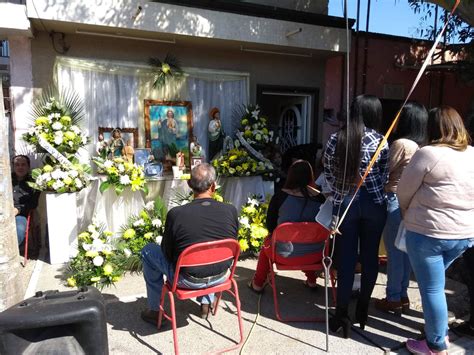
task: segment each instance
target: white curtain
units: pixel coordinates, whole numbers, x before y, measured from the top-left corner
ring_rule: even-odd
[[[145,143],[144,130],[144,100],[148,99],[176,101],[191,101],[193,108],[193,132],[207,153],[207,127],[209,120],[208,113],[211,108],[216,107],[220,108],[222,124],[227,135],[233,135],[238,122],[232,122],[233,111],[239,106],[249,104],[249,74],[198,69],[192,68],[184,68],[185,75],[184,79],[170,82],[164,87],[158,90],[152,88],[153,75],[150,67],[140,64],[127,62],[88,60],[65,57],[58,57],[56,61],[55,78],[57,84],[60,89],[72,89],[84,100],[86,117],[83,127],[92,139],[87,154],[83,154],[82,160],[87,160],[93,152],[97,138],[98,127],[139,128],[139,146],[143,147]]]

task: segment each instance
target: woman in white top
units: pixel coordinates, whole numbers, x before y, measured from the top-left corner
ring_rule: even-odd
[[[430,111],[428,121],[428,145],[417,151],[403,172],[398,186],[397,193],[404,222],[407,230],[406,237],[407,250],[419,287],[424,311],[426,340],[407,340],[407,349],[416,354],[446,354],[448,325],[447,306],[444,292],[445,284],[445,269],[470,246],[474,243],[474,148],[469,146],[470,139],[459,114],[452,107],[444,106]]]

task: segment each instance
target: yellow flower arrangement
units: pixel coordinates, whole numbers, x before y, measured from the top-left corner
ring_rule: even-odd
[[[259,251],[268,233],[268,231],[265,226],[266,220],[266,215],[268,207],[268,202],[261,202],[258,196],[250,196],[246,204],[242,206],[239,221],[238,239],[240,246],[242,252],[248,251],[257,252]]]

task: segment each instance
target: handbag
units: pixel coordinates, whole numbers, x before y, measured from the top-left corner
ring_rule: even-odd
[[[403,252],[407,253],[406,240],[406,229],[403,220],[402,220],[399,226],[396,238],[394,244],[396,248]]]

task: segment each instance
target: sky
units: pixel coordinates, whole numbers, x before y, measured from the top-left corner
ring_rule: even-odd
[[[407,0],[371,0],[371,4],[369,26],[369,32],[373,32],[394,35],[403,36],[411,38],[421,38],[420,34],[416,31],[420,26],[421,14],[415,14],[410,7]],[[329,0],[329,15],[343,17],[343,6],[344,0]],[[367,9],[368,0],[360,0],[360,19],[359,30],[365,31],[366,27]],[[347,0],[348,4],[348,14],[350,18],[356,19],[357,15],[357,0]],[[356,23],[352,28],[356,29]]]

